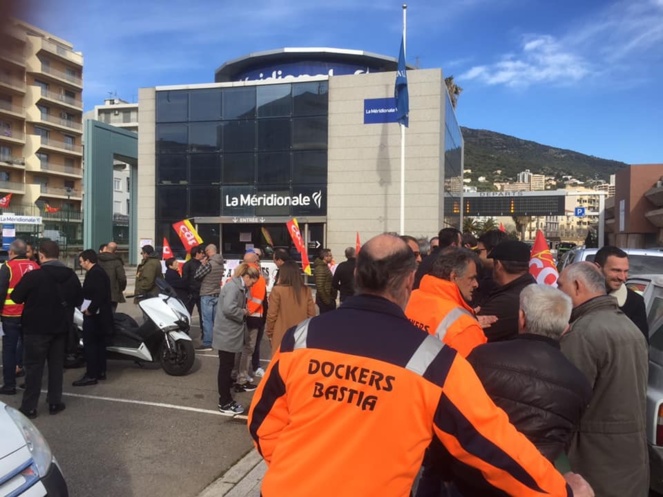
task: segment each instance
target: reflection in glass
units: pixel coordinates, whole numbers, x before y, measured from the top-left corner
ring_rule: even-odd
[[[327,150],[318,150],[316,151],[302,151],[294,152],[292,156],[292,184],[326,184],[327,180]]]
[[[258,139],[257,148],[261,151],[270,151],[289,150],[291,141],[290,124],[290,119],[271,119],[267,120],[258,120]]]
[[[282,184],[289,185],[290,181],[290,152],[277,152],[275,153],[261,153],[257,154],[257,185],[272,184]]]
[[[294,150],[313,149],[327,149],[328,143],[328,136],[327,117],[313,117],[311,118],[301,118],[293,120],[293,128],[292,147]]]
[[[197,216],[219,216],[221,213],[221,190],[219,186],[214,187],[216,188],[204,187],[193,187],[189,189],[189,199],[190,211]]]
[[[254,152],[256,144],[255,121],[230,121],[223,124],[223,138],[224,152]]]
[[[170,219],[181,219],[190,217],[187,206],[187,188],[178,186],[163,186],[157,190],[157,201],[156,218],[161,219],[167,218]]]
[[[255,157],[253,153],[239,153],[237,154],[224,154],[223,159],[223,184],[255,184]]]
[[[319,81],[321,82],[299,83],[293,84],[293,97],[294,109],[293,116],[304,116],[327,115],[328,111],[328,81]]]
[[[156,91],[156,122],[183,122],[187,121],[188,92],[184,90],[179,90],[175,91]]]
[[[182,154],[170,155],[172,154],[162,154],[157,156],[157,184],[174,184],[187,183],[187,156]]]
[[[276,85],[266,85],[257,87],[257,114],[259,118],[270,117],[289,117],[292,113],[292,107],[291,84],[278,84]]]
[[[206,123],[191,123],[189,126],[189,150],[192,152],[212,152],[220,149],[219,137],[217,129],[221,125],[216,122],[208,122]]]
[[[243,88],[228,88],[223,90],[222,109],[223,119],[229,120],[232,119],[251,119],[255,118],[256,110],[256,87],[245,87]]]
[[[217,154],[192,154],[190,157],[190,182],[194,185],[218,185],[221,181],[221,157]]]
[[[156,126],[156,135],[157,143],[156,145],[157,153],[172,152],[185,152],[187,147],[187,133],[188,129],[186,124],[161,124]]]
[[[193,122],[198,121],[203,121],[218,120],[222,117],[221,110],[221,97],[222,93],[221,89],[202,89],[189,91],[189,121]]]

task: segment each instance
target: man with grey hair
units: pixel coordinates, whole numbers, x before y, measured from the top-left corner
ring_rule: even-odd
[[[337,267],[333,275],[332,282],[332,288],[336,289],[339,293],[341,304],[347,298],[355,294],[355,281],[354,274],[356,262],[356,249],[350,246],[345,249],[345,253],[346,261],[340,263]]]
[[[221,254],[218,254],[216,245],[212,244],[208,244],[205,248],[204,252],[205,254],[194,276],[195,279],[201,282],[199,294],[202,313],[202,321],[201,326],[202,334],[201,338],[202,344],[195,350],[202,351],[212,351],[212,340],[214,320],[224,271],[224,260]]]
[[[569,330],[561,341],[562,351],[584,374],[592,386],[593,393],[591,401],[571,442],[568,452],[572,470],[581,472],[595,489],[597,495],[608,497],[624,496],[643,497],[648,496],[649,478],[648,450],[646,435],[646,398],[648,371],[648,353],[645,338],[635,324],[620,311],[616,299],[606,294],[605,278],[593,263],[581,262],[565,267],[558,280],[558,287],[571,298],[573,305]]]
[[[26,255],[27,245],[23,240],[17,239],[10,243],[8,252],[9,260],[0,267],[0,312],[3,332],[2,341],[3,385],[0,389],[0,394],[11,395],[16,394],[16,375],[22,371],[18,369],[22,356],[22,348],[19,344],[21,336],[21,317],[23,310],[23,305],[12,301],[12,292],[25,273],[40,268],[36,262],[28,260]]]
[[[578,425],[592,395],[591,386],[581,371],[570,362],[560,350],[559,340],[567,329],[572,306],[571,299],[563,293],[553,287],[533,284],[525,287],[520,294],[520,305],[518,317],[518,334],[513,340],[490,343],[476,347],[468,357],[468,362],[472,365],[484,388],[495,404],[506,412],[511,423],[533,443],[546,458],[552,462],[563,453]],[[463,495],[494,495],[488,487],[478,479],[462,463],[452,462],[450,475]],[[448,458],[442,450],[437,456],[438,464]]]

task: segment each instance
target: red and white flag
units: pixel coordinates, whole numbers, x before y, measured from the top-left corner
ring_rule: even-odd
[[[500,221],[499,227],[499,231],[504,232],[505,234],[506,230],[504,224],[501,222]]]
[[[300,253],[302,262],[302,268],[305,273],[310,276],[312,273],[309,260],[308,258],[307,249],[302,237],[296,218],[292,218],[292,219],[286,222],[287,228],[293,242],[298,252]]]
[[[162,256],[162,260],[166,260],[173,257],[173,253],[166,237],[164,237],[163,240]]]
[[[60,211],[60,208],[58,207],[52,207],[47,203],[45,203],[45,211],[48,213],[56,213]]]
[[[535,241],[531,253],[529,267],[529,271],[536,280],[537,284],[545,284],[557,287],[557,282],[559,275],[553,258],[546,240],[541,230],[537,230]]]
[[[0,199],[0,208],[8,208],[10,204],[13,193],[10,193],[5,196],[1,198]]]
[[[361,247],[360,237],[359,232],[356,232],[356,247],[355,245],[356,255],[358,255],[359,254]]]

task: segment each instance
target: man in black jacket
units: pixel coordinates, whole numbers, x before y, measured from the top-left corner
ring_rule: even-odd
[[[608,294],[616,298],[620,309],[642,332],[647,342],[649,342],[649,331],[647,319],[645,303],[643,297],[634,291],[626,287],[625,282],[628,277],[629,269],[628,255],[622,250],[614,246],[604,246],[595,254],[594,263],[599,267],[605,278],[606,286],[606,290]]]
[[[205,255],[203,246],[198,245],[191,248],[190,253],[190,259],[183,264],[182,273],[182,278],[188,286],[189,297],[185,302],[188,311],[191,316],[193,316],[194,305],[198,310],[200,325],[202,329],[202,313],[200,305],[200,295],[201,281],[195,279],[196,272],[201,265],[201,261]]]
[[[475,250],[481,262],[481,267],[479,271],[478,287],[473,294],[473,300],[471,304],[473,308],[480,307],[486,301],[491,291],[495,289],[497,285],[493,278],[493,260],[489,256],[493,249],[500,243],[508,238],[507,233],[497,229],[485,231],[478,239],[476,246],[473,250]]]
[[[116,253],[118,244],[112,241],[105,245],[104,249],[99,251],[98,258],[98,263],[100,267],[104,269],[110,279],[111,291],[111,302],[113,312],[116,312],[118,303],[124,303],[126,300],[123,293],[127,285],[126,273],[124,267],[124,263],[120,255]]]
[[[467,359],[474,369],[490,398],[507,413],[510,422],[533,443],[546,458],[552,462],[562,454],[570,441],[592,396],[592,388],[584,374],[566,358],[561,351],[559,341],[568,328],[572,307],[571,299],[561,291],[548,285],[528,285],[520,294],[520,308],[518,316],[518,335],[515,339],[504,342],[484,344],[474,349]],[[459,462],[453,461],[453,468],[456,484],[464,495],[494,496],[489,489],[476,487],[480,478],[473,478],[473,470]]]
[[[81,266],[87,273],[83,285],[84,304],[81,309],[84,317],[83,328],[84,353],[87,367],[86,372],[79,380],[73,382],[72,386],[85,386],[97,384],[98,380],[106,380],[106,337],[112,333],[113,317],[111,302],[111,292],[110,279],[104,270],[99,266],[96,251],[89,249],[80,253],[79,262]]]
[[[489,343],[514,338],[518,333],[519,295],[523,288],[535,282],[534,278],[529,272],[530,247],[523,242],[512,240],[505,240],[492,249],[489,256],[493,261],[493,278],[497,285],[488,295],[487,299],[480,307],[478,315],[483,316],[497,316],[497,321],[484,330]]]
[[[417,269],[415,275],[414,285],[413,289],[418,289],[423,276],[430,273],[434,263],[440,250],[450,246],[461,247],[462,245],[462,234],[457,228],[444,228],[438,232],[438,245],[434,246],[431,242],[431,252],[422,260]]]
[[[340,299],[341,304],[347,297],[354,295],[354,272],[356,264],[356,251],[354,247],[347,247],[345,250],[345,254],[346,260],[338,265],[334,273],[332,280],[332,288],[333,288],[339,291]]]
[[[12,293],[13,301],[25,304],[21,320],[24,342],[24,352],[26,375],[26,385],[20,410],[23,414],[32,419],[37,416],[37,406],[41,389],[44,364],[48,360],[48,390],[47,399],[50,414],[56,414],[66,408],[61,399],[62,395],[63,369],[66,343],[69,330],[73,323],[74,308],[82,303],[82,291],[80,282],[74,271],[59,261],[59,246],[51,240],[40,243],[39,251],[41,269],[31,271],[25,274]]]

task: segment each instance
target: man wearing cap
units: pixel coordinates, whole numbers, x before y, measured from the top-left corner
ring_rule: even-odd
[[[535,279],[529,272],[530,249],[528,245],[522,242],[513,240],[505,240],[493,248],[489,255],[493,262],[493,279],[497,285],[488,295],[487,300],[481,305],[478,315],[497,316],[497,321],[484,331],[489,342],[493,342],[515,338],[518,334],[518,323],[519,301],[520,294],[523,288],[530,284],[535,283]]]

